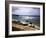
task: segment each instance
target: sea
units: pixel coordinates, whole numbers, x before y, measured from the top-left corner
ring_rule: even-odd
[[[12,19],[13,19],[24,22],[31,22],[31,23],[36,25],[40,27],[40,15],[18,15],[12,14]]]

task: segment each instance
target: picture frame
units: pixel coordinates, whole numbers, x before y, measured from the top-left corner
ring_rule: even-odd
[[[39,36],[39,35],[45,35],[45,3],[40,3],[41,2],[5,1],[5,35],[6,37]],[[14,26],[12,25],[14,22],[16,23],[16,22],[13,20],[13,17],[14,15],[11,14],[18,14],[15,17],[19,15],[21,15],[21,12],[23,12],[24,11],[25,13],[24,14],[22,13],[22,15],[26,15],[27,14],[28,15],[31,15],[26,12],[29,12],[28,9],[30,10],[30,8],[31,8],[31,13],[33,10],[36,10],[36,11],[34,11],[34,14],[33,15],[36,13],[37,16],[35,16],[36,18],[37,16],[40,17],[38,19],[40,19],[38,24],[40,25],[40,28],[39,28],[40,30],[37,31],[28,31],[30,29],[26,30],[26,28],[29,28],[27,27],[21,31],[20,29],[19,30],[18,29],[16,30],[16,28],[15,29],[14,31],[12,26]],[[16,10],[17,9],[17,11],[15,11],[15,13],[13,13],[15,9]],[[19,28],[19,25],[17,25],[15,27],[18,27]],[[16,18],[19,19],[19,17]],[[20,22],[22,19],[19,21]],[[32,9],[33,7],[34,9]],[[19,11],[18,13],[17,11]],[[38,14],[36,12],[38,12]],[[17,22],[17,24],[19,23]],[[25,16],[23,17],[24,18]],[[24,24],[21,24],[24,25]],[[24,28],[25,26],[23,27]],[[29,7],[31,7],[29,8]],[[14,9],[14,8],[16,8]],[[23,10],[23,9],[25,9]],[[31,24],[33,24],[31,23]],[[29,24],[29,25],[31,25]],[[26,7],[26,8],[25,7]],[[28,8],[27,7],[28,7]],[[12,10],[13,9],[13,10]],[[19,12],[20,12],[20,13]],[[39,15],[39,16],[38,15]],[[21,17],[21,16],[20,17]],[[29,16],[30,17],[30,16]],[[26,18],[27,19],[27,18]],[[37,22],[38,22],[38,21]],[[23,23],[23,22],[22,22]],[[20,26],[21,27],[21,26]],[[16,30],[16,31],[15,31]],[[26,30],[26,31],[25,30]]]

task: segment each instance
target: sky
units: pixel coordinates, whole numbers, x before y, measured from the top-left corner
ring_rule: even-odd
[[[14,7],[13,5],[12,10],[12,14],[21,15],[40,15],[40,8],[28,7]]]

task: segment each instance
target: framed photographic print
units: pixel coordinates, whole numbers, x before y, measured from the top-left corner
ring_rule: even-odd
[[[6,11],[5,16],[5,22],[6,26],[5,24],[6,28],[5,27],[6,31],[5,30],[6,34],[5,33],[6,37],[14,37],[18,36],[16,37],[21,36],[31,36],[44,35],[45,33],[45,4],[44,3],[36,2],[24,2],[20,1],[22,2],[18,1],[6,1],[5,6],[6,6],[5,9],[5,13]]]

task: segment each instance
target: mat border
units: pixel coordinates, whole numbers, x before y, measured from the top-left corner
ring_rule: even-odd
[[[18,1],[5,1],[5,37],[19,37],[28,36],[36,36],[45,35],[45,3],[37,2],[30,2]],[[11,35],[9,36],[8,33],[9,28],[8,27],[8,17],[9,19],[8,14],[8,8],[10,7],[8,7],[10,3],[12,4],[19,3],[30,4],[42,5],[43,5],[43,26],[44,24],[43,29],[43,33],[32,34],[28,34],[20,35]]]

